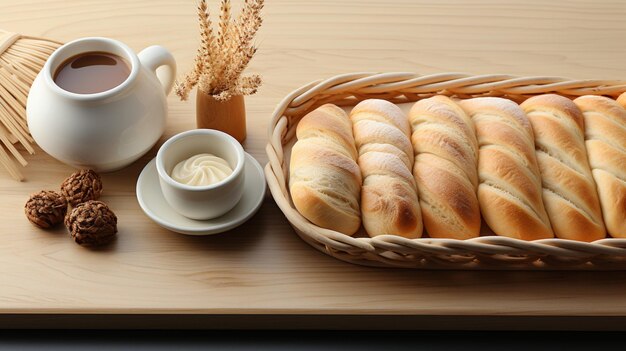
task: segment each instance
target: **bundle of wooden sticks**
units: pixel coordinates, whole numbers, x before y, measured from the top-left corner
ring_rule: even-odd
[[[41,38],[25,36],[0,30],[0,164],[8,171],[12,178],[20,181],[24,178],[19,166],[26,166],[27,162],[20,151],[25,151],[34,154],[33,140],[29,132],[26,120],[26,102],[30,86],[52,52],[59,47],[62,43]]]

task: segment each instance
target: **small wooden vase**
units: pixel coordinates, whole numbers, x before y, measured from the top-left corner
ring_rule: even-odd
[[[198,89],[196,103],[196,116],[197,128],[202,129],[213,129],[222,131],[232,136],[241,143],[246,139],[246,118],[244,98],[242,95],[235,96],[226,101],[220,101],[205,93]]]

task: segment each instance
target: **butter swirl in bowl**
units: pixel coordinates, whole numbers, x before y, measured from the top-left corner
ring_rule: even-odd
[[[233,171],[227,161],[212,154],[202,153],[191,157],[178,163],[171,172],[171,178],[180,183],[193,186],[205,186],[215,184],[227,178]]]
[[[232,209],[240,200],[244,192],[245,176],[244,170],[245,154],[241,145],[231,136],[220,131],[205,129],[196,129],[180,133],[170,138],[160,147],[156,157],[156,166],[159,177],[159,184],[164,198],[173,210],[188,218],[196,220],[206,220],[219,217]]]

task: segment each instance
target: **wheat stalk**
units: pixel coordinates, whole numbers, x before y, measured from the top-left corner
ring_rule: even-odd
[[[252,41],[255,35],[262,23],[262,18],[254,14],[260,13],[263,6],[263,2],[246,0],[245,5],[241,13],[234,26],[234,41],[237,42],[236,52],[242,53],[235,56],[236,62],[230,66],[226,76],[232,80],[238,80],[243,70],[245,69],[256,52],[257,48],[252,45]]]
[[[190,91],[197,85],[200,90],[223,102],[237,95],[250,95],[256,93],[261,83],[261,79],[259,75],[241,76],[257,51],[257,47],[253,45],[253,40],[262,23],[261,12],[264,5],[264,0],[245,0],[241,12],[234,21],[232,17],[231,0],[221,0],[219,20],[217,27],[217,36],[214,30],[206,0],[200,0],[197,11],[200,28],[201,42],[196,54],[193,69],[177,82],[175,92],[183,100],[187,99]]]
[[[186,75],[183,80],[176,81],[175,92],[183,101],[187,99],[189,93],[199,81],[202,75],[213,75],[213,73],[209,68],[215,64],[215,60],[216,53],[215,49],[217,46],[216,39],[212,29],[212,25],[208,8],[206,1],[202,1],[198,4],[197,11],[199,20],[201,39],[201,44],[197,51],[194,63],[194,69]]]

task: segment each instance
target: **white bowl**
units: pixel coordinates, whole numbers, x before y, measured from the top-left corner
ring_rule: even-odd
[[[245,158],[243,149],[237,140],[225,133],[219,131],[206,129],[197,129],[188,131],[175,135],[164,143],[159,150],[156,157],[156,165],[162,194],[169,205],[177,212],[186,217],[197,220],[205,220],[219,217],[232,209],[240,200],[243,194],[245,177],[244,168]],[[200,153],[210,153],[227,161],[233,171],[228,177],[217,183],[205,186],[195,186],[183,184],[174,180],[170,175],[176,164]]]
[[[160,189],[158,173],[156,167],[156,158],[149,162],[141,173],[137,181],[136,194],[139,205],[147,216],[160,226],[174,232],[190,235],[212,235],[230,230],[242,224],[252,217],[259,209],[264,202],[266,187],[263,169],[257,161],[250,155],[246,153],[246,163],[244,167],[245,176],[244,191],[241,199],[232,210],[217,218],[206,220],[196,220],[185,217],[173,210],[164,198]]]

